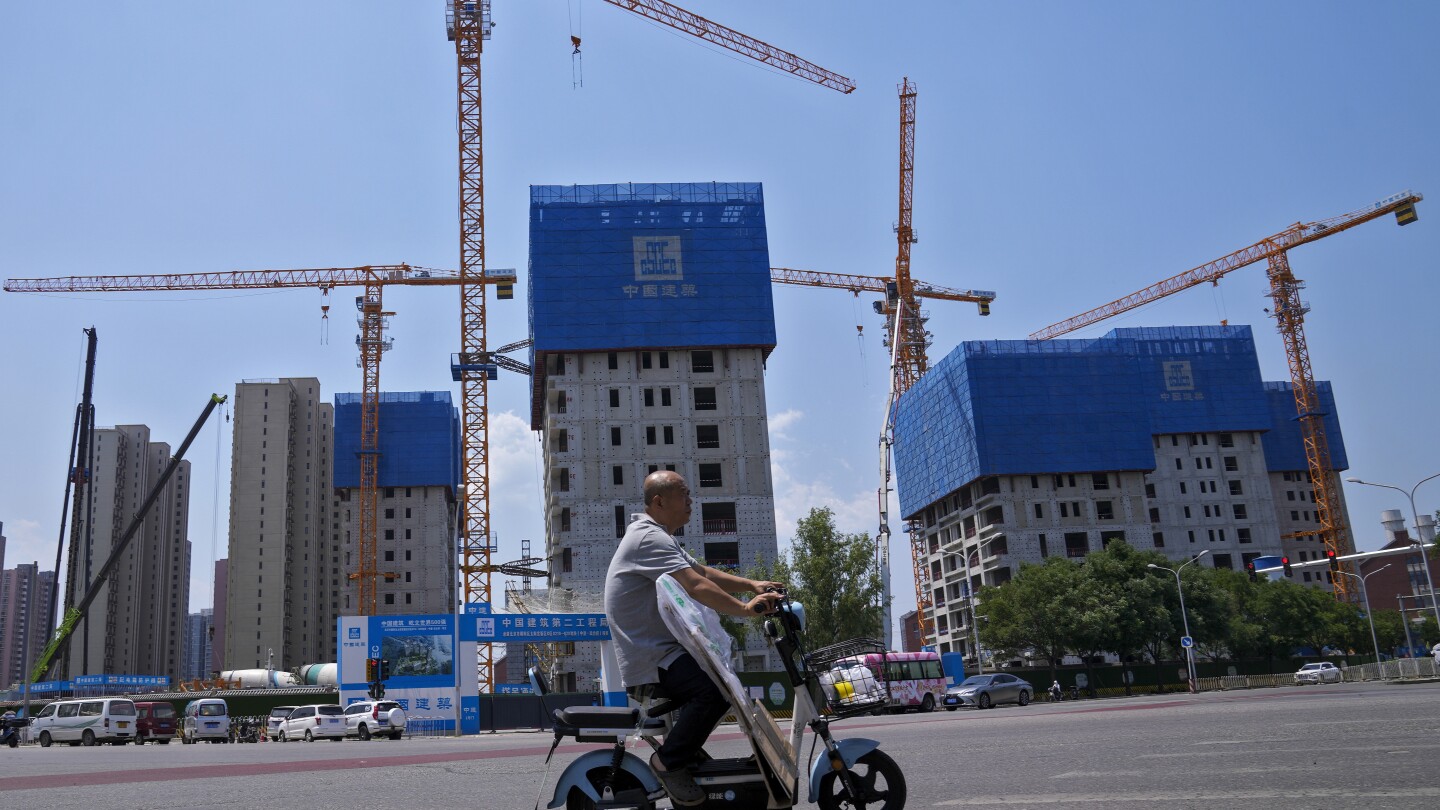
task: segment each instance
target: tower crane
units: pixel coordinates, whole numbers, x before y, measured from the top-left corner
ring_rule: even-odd
[[[917,240],[913,228],[914,153],[917,88],[905,77],[899,87],[900,117],[899,182],[896,270],[893,278],[858,276],[772,267],[772,282],[846,289],[858,295],[861,291],[884,292],[885,298],[874,303],[875,311],[887,318],[884,345],[891,350],[891,385],[880,442],[881,482],[877,492],[879,512],[879,529],[876,536],[876,565],[883,582],[887,633],[889,626],[889,501],[894,410],[899,397],[927,372],[930,335],[925,326],[928,317],[917,305],[920,298],[977,303],[980,316],[989,316],[994,291],[951,289],[914,280],[910,274],[910,248]],[[907,527],[911,549],[920,641],[922,645],[930,642],[931,611],[930,572],[923,564],[924,547],[919,525],[911,521]]]
[[[1260,261],[1266,261],[1274,316],[1285,347],[1319,522],[1319,533],[1327,551],[1341,557],[1353,553],[1353,541],[1338,509],[1339,485],[1335,477],[1303,326],[1308,307],[1299,297],[1305,283],[1294,276],[1286,256],[1290,249],[1322,239],[1392,213],[1401,227],[1417,220],[1415,205],[1424,198],[1420,194],[1407,190],[1348,213],[1309,223],[1297,223],[1250,246],[1157,283],[1125,297],[1051,325],[1029,335],[1032,340],[1049,340],[1205,282],[1217,285],[1226,274]],[[1333,591],[1337,599],[1353,600],[1348,577],[1333,581]]]
[[[456,49],[459,180],[461,350],[451,369],[461,385],[464,489],[461,523],[461,565],[466,603],[491,603],[491,555],[488,462],[488,415],[487,372],[479,368],[486,353],[484,278],[485,263],[481,69],[482,44],[491,37],[493,26],[490,0],[449,0],[446,5],[447,35]],[[611,4],[817,84],[848,94],[854,90],[854,82],[797,56],[661,0],[605,0]],[[481,644],[477,650],[477,676],[481,691],[491,691],[494,680],[494,657],[491,644]]]
[[[293,270],[262,270],[206,273],[9,279],[4,285],[5,291],[41,293],[318,288],[327,293],[334,288],[353,286],[364,287],[363,295],[357,297],[358,322],[361,331],[356,340],[362,373],[359,522],[355,535],[357,545],[356,568],[347,576],[358,584],[357,607],[362,615],[375,615],[379,577],[392,578],[377,569],[379,434],[379,375],[382,355],[392,343],[383,334],[393,313],[383,310],[383,288],[390,285],[423,286],[458,286],[461,281],[456,272],[400,264]],[[478,359],[477,372],[492,374],[500,367],[528,374],[528,366],[501,353],[529,345],[526,340],[503,347],[500,351]],[[509,297],[514,282],[514,271],[496,270],[483,281],[496,287],[500,298]]]

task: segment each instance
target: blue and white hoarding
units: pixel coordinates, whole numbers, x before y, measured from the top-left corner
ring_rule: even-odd
[[[389,659],[390,677],[385,683],[385,698],[400,703],[409,716],[435,719],[439,730],[470,734],[479,732],[479,703],[474,640],[460,638],[455,615],[433,615],[344,616],[338,619],[338,672],[342,705],[368,698],[368,684],[365,680],[366,658]]]

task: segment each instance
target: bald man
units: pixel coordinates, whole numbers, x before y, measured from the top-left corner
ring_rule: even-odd
[[[609,566],[605,591],[605,609],[622,680],[627,689],[657,683],[669,699],[680,702],[680,714],[659,750],[651,758],[650,763],[676,805],[696,805],[704,802],[704,794],[687,771],[729,705],[722,692],[667,628],[659,612],[655,580],[669,573],[697,602],[729,616],[744,617],[771,612],[781,595],[767,590],[784,588],[781,583],[750,580],[699,563],[682,548],[672,534],[685,526],[692,512],[691,494],[682,476],[672,471],[658,471],[646,477],[643,487],[645,513],[635,514]],[[733,593],[754,593],[749,600],[734,597]]]

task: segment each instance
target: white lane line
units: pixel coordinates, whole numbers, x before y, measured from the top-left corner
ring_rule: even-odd
[[[1140,793],[1067,793],[969,797],[937,802],[932,806],[941,807],[972,806],[1014,806],[1138,803],[1152,805],[1164,802],[1193,802],[1285,800],[1288,804],[1302,799],[1325,800],[1348,799],[1414,799],[1425,798],[1440,799],[1440,788],[1417,787],[1411,788],[1398,787],[1377,789],[1317,788],[1292,788],[1232,790],[1157,791]]]

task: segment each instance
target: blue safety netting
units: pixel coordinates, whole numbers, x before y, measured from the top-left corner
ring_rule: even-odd
[[[1253,337],[1247,325],[1116,329],[1095,340],[981,341],[963,343],[938,363],[898,401],[895,428],[895,461],[902,516],[908,516],[981,476],[1154,469],[1153,435],[1192,432],[1272,431],[1282,426],[1268,386],[1261,380]],[[1339,426],[1328,420],[1332,446],[1339,446]],[[1297,426],[1293,443],[1304,459]],[[1292,440],[1281,436],[1276,441],[1287,448]]]
[[[1268,469],[1274,471],[1308,471],[1308,462],[1304,448],[1302,427],[1299,422],[1292,384],[1287,382],[1265,382],[1264,387],[1272,415],[1272,430],[1261,438]],[[1331,383],[1317,380],[1315,384],[1327,440],[1332,470],[1348,470],[1348,460],[1341,432]]]
[[[775,332],[762,186],[758,183],[686,183],[531,187],[529,302],[534,353],[682,347],[735,346],[774,348]]]
[[[453,405],[449,392],[381,392],[378,419],[380,460],[377,485],[383,487],[446,486],[457,491],[461,477],[461,429],[458,411]],[[335,394],[334,488],[358,488],[360,484],[359,462],[361,419],[361,395],[357,393]]]

